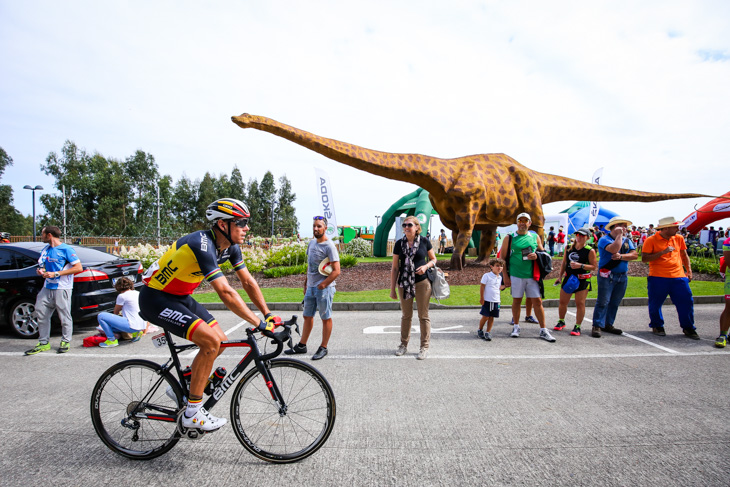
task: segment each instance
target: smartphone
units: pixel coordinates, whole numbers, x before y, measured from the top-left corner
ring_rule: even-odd
[[[522,260],[529,260],[528,257],[529,254],[533,252],[532,251],[531,248],[527,247],[529,248],[523,248],[522,251]]]

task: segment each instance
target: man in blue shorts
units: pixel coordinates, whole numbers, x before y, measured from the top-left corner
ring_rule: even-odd
[[[326,233],[328,220],[323,216],[315,216],[313,220],[313,238],[309,243],[307,251],[308,263],[307,275],[304,284],[304,306],[303,315],[304,319],[302,337],[298,344],[284,353],[289,355],[307,353],[306,344],[313,328],[314,313],[318,310],[323,323],[322,342],[316,353],[312,357],[312,361],[321,359],[328,354],[327,346],[332,330],[332,304],[335,291],[335,280],[340,274],[339,254],[333,242],[327,238]]]
[[[187,428],[197,428],[207,431],[217,430],[226,423],[226,419],[213,416],[202,407],[203,392],[217,356],[221,353],[220,343],[227,339],[214,317],[190,296],[202,280],[208,281],[229,310],[261,330],[272,330],[279,319],[270,313],[259,287],[245,266],[239,246],[244,240],[247,231],[250,214],[245,204],[239,200],[224,198],[211,203],[206,210],[206,217],[213,225],[210,230],[196,231],[177,240],[165,254],[147,270],[144,276],[145,285],[140,292],[139,303],[141,313],[145,319],[176,335],[191,341],[199,346],[199,352],[193,361],[189,395],[186,409],[182,418],[182,425]],[[260,320],[248,307],[238,293],[230,285],[218,265],[225,261],[229,261],[254,305],[265,315],[265,321]]]

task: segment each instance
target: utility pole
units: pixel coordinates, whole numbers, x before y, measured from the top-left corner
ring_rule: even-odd
[[[65,185],[62,185],[63,205],[62,204],[63,212],[63,227],[64,243],[67,243],[67,231],[66,210],[66,200]]]
[[[160,236],[160,193],[159,182],[156,184],[157,188],[157,246],[159,249],[161,241]]]

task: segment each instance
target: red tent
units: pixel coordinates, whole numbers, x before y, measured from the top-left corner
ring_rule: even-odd
[[[730,191],[721,197],[715,198],[683,219],[683,226],[690,233],[695,234],[711,223],[721,219],[730,218]]]

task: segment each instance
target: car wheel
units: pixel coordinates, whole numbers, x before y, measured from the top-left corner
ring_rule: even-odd
[[[8,322],[13,333],[19,337],[29,339],[36,338],[39,336],[37,315],[35,313],[35,302],[28,299],[22,299],[13,303],[10,307],[8,314]]]

